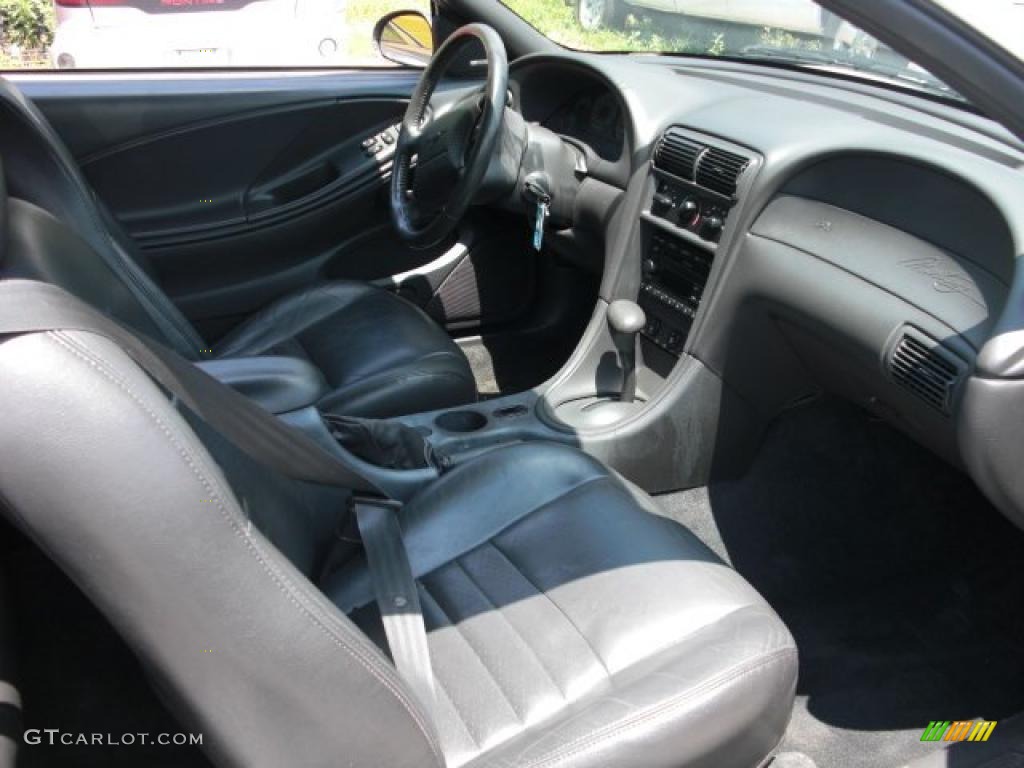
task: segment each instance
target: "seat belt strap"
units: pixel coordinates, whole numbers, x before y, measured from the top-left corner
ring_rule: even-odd
[[[262,465],[294,479],[385,496],[378,488],[306,435],[260,407],[157,342],[141,338],[57,286],[28,280],[0,280],[0,336],[74,329],[100,335],[115,343],[158,383],[234,445]],[[395,512],[402,506],[396,501],[353,497],[354,510],[366,552],[370,576],[377,597],[386,634],[396,668],[433,717],[434,711],[433,683],[427,640],[415,583]]]
[[[403,540],[397,513],[401,507],[399,503],[386,500],[353,497],[352,505],[368,561],[370,577],[379,608],[382,622],[394,664],[405,681],[413,690],[435,723],[435,690],[426,631],[416,584]]]

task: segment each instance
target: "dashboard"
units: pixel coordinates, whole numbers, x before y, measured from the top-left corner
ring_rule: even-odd
[[[1002,510],[1024,528],[1024,484],[1012,460],[1023,425],[997,415],[1024,412],[1024,278],[1016,264],[1024,248],[1024,143],[981,116],[936,101],[864,84],[731,62],[651,60],[636,57],[570,54],[527,57],[512,64],[513,101],[527,122],[544,126],[586,148],[589,179],[607,192],[576,201],[581,225],[602,227],[602,298],[638,300],[649,318],[643,333],[645,361],[663,380],[650,399],[685,408],[694,365],[710,373],[756,413],[770,415],[817,391],[839,394],[891,423],[972,476]],[[615,203],[587,213],[587,206],[612,197]]]

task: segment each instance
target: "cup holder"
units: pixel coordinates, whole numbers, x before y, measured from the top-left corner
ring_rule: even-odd
[[[487,423],[487,418],[483,413],[473,410],[457,410],[443,413],[435,419],[435,425],[439,428],[451,433],[467,433],[481,430]]]

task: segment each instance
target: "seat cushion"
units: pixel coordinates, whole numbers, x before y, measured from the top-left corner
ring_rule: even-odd
[[[776,614],[748,584],[684,528],[656,514],[649,498],[580,452],[564,446],[537,443],[505,447],[452,470],[403,509],[403,529],[424,610],[437,685],[439,728],[450,766],[682,766],[755,767],[778,743],[788,722],[795,688],[797,657],[793,639]],[[386,647],[365,563],[357,559],[328,577],[322,586],[329,597],[380,645]]]
[[[382,418],[466,404],[476,399],[476,385],[466,356],[439,326],[421,310],[396,295],[364,283],[336,281],[283,298],[249,320],[220,342],[216,350],[218,358],[273,354],[281,354],[307,358],[322,371],[330,389],[318,405],[322,410],[350,415]]]

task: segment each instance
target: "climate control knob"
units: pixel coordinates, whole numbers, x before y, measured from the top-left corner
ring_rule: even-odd
[[[693,197],[685,197],[679,204],[676,209],[677,220],[682,227],[687,228],[694,226],[700,218],[700,204],[697,198]]]
[[[708,239],[717,240],[724,225],[723,219],[715,214],[706,218],[703,225],[701,234]]]

